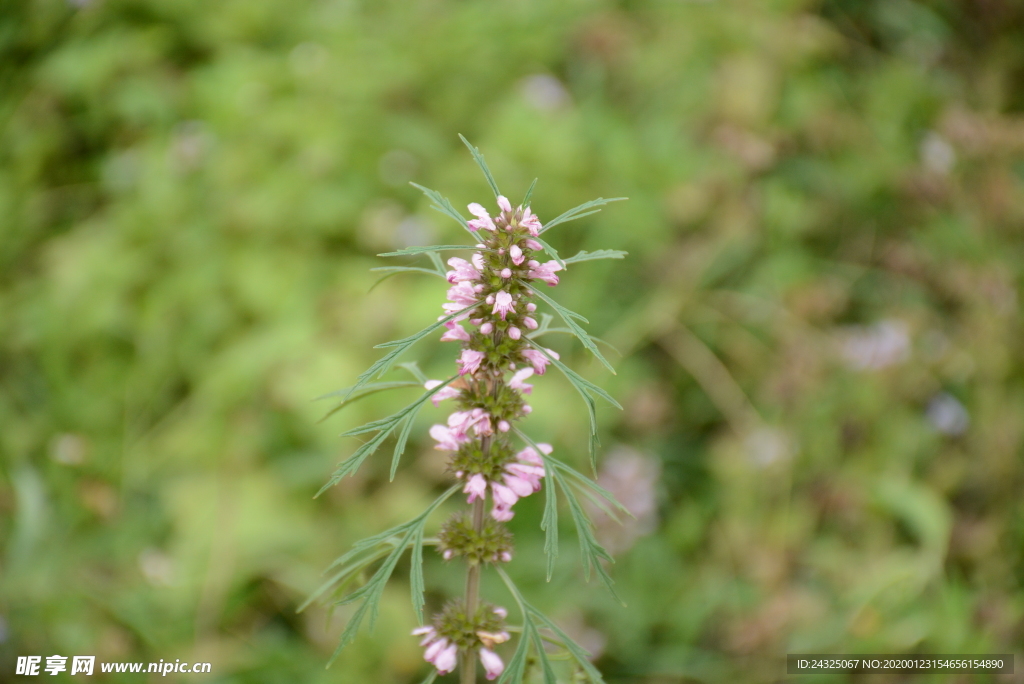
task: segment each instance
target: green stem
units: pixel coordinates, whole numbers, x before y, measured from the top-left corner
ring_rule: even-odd
[[[465,603],[467,616],[474,620],[477,610],[479,598],[480,564],[476,563],[470,563],[467,570],[466,593]],[[476,662],[473,652],[462,652],[461,657],[461,665],[460,684],[476,684]],[[485,502],[483,498],[479,498],[474,502],[472,510],[474,530],[479,534],[483,529],[485,509]]]

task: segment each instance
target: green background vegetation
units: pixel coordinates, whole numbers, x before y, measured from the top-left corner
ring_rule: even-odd
[[[619,398],[626,410],[601,409],[603,447],[656,473],[631,490],[656,509],[647,534],[627,535],[612,572],[628,608],[619,607],[598,584],[584,585],[567,515],[555,580],[544,583],[539,496],[517,505],[514,575],[534,602],[602,652],[598,662],[610,682],[779,682],[785,652],[977,653],[1019,651],[1024,640],[1024,500],[1021,496],[1024,389],[1020,298],[1024,213],[1024,12],[1011,0],[426,1],[292,0],[7,0],[0,9],[0,678],[11,679],[16,655],[95,654],[99,659],[212,661],[214,682],[418,682],[424,673],[403,566],[385,595],[380,622],[323,670],[351,607],[294,612],[329,562],[357,540],[415,516],[448,481],[425,430],[444,410],[423,411],[396,482],[387,484],[387,453],[317,500],[310,497],[357,442],[337,434],[406,404],[411,391],[376,395],[319,424],[328,405],[310,399],[348,384],[379,356],[373,345],[419,331],[439,314],[445,284],[425,276],[399,275],[371,288],[380,251],[460,237],[407,181],[439,189],[459,207],[490,195],[457,133],[480,146],[505,193],[515,200],[539,176],[533,204],[542,221],[594,196],[631,198],[547,235],[563,255],[603,248],[628,250],[629,259],[572,265],[553,295],[591,320],[590,331],[618,347],[613,377],[567,336],[552,340],[566,361]],[[584,408],[565,380],[552,372],[537,381],[528,430],[582,470],[586,462]],[[461,571],[427,558],[428,601],[434,606],[462,585]],[[428,340],[413,355],[433,378],[450,373],[454,347]],[[500,585],[488,583],[486,598],[511,604]]]

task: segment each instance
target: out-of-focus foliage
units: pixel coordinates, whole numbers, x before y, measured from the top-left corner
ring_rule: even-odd
[[[610,682],[776,682],[785,652],[1007,652],[1024,643],[1023,352],[1020,299],[1024,219],[1024,11],[1011,0],[430,1],[352,0],[7,0],[0,12],[0,680],[11,676],[16,655],[95,654],[103,661],[210,660],[216,682],[415,682],[424,671],[402,571],[385,594],[380,622],[328,670],[322,669],[352,608],[295,610],[328,563],[357,539],[414,517],[444,484],[443,464],[424,433],[444,413],[424,410],[395,484],[387,486],[386,456],[314,501],[311,496],[356,442],[337,433],[395,410],[406,394],[374,395],[322,423],[313,397],[348,384],[378,357],[371,345],[414,332],[438,316],[445,284],[425,276],[399,274],[369,292],[378,251],[452,239],[459,231],[406,183],[440,188],[460,206],[489,196],[457,133],[480,146],[504,191],[515,200],[538,175],[533,207],[543,220],[596,195],[632,198],[546,234],[563,255],[603,248],[628,250],[629,259],[570,265],[556,295],[622,352],[612,377],[567,337],[551,343],[622,400],[625,412],[602,409],[605,483],[638,513],[624,530],[601,524],[626,609],[582,579],[570,526],[563,529],[559,571],[545,584],[539,499],[518,509],[515,574],[541,606],[593,649]],[[586,462],[587,417],[571,387],[551,373],[537,381],[528,429],[582,468]],[[457,571],[428,558],[428,604],[461,587]],[[452,348],[428,341],[416,349],[433,378],[450,371]],[[498,584],[486,585],[488,600],[512,603]]]

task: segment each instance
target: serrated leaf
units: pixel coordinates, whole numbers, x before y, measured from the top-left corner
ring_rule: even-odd
[[[590,654],[575,642],[562,630],[552,621],[540,612],[530,606],[529,609],[534,617],[543,624],[550,629],[562,640],[564,645],[573,657],[579,664],[594,684],[605,684],[603,679],[600,673],[589,660]]]
[[[404,419],[415,414],[424,403],[435,393],[455,380],[459,376],[453,376],[426,392],[418,399],[394,414],[385,418],[376,420],[344,432],[341,436],[352,436],[377,431],[376,435],[358,449],[354,454],[339,465],[328,481],[317,493],[314,499],[346,476],[355,472],[370,454],[371,456]],[[404,439],[400,438],[393,458],[392,473],[401,454],[399,447],[403,450],[408,436],[408,430],[404,430]]]
[[[401,457],[404,452],[411,430],[413,422],[418,411],[418,409],[404,419],[404,423],[398,437],[393,454],[389,478],[389,482],[393,482]]]
[[[599,543],[593,533],[593,525],[580,504],[574,493],[561,478],[557,478],[568,503],[571,515],[575,524],[580,543],[585,580],[589,582],[591,566],[595,567],[600,578],[614,598],[621,604],[622,602],[613,586],[614,581],[601,565],[600,560],[614,562],[613,558]]]
[[[530,200],[535,187],[539,179],[535,178],[529,187],[527,192],[521,204],[522,207],[526,208],[530,206]]]
[[[589,351],[597,357],[603,364],[607,368],[614,374],[616,373],[614,369],[599,351],[595,343],[591,337],[580,325],[575,322],[574,318],[585,320],[578,314],[569,310],[538,290],[531,285],[527,285],[531,291],[539,297],[556,311],[573,333]]]
[[[594,481],[576,470],[562,461],[547,454],[544,458],[549,461],[561,472],[568,475],[581,485],[597,493],[627,516],[635,518],[629,510],[615,498],[613,494],[598,484]]]
[[[374,376],[379,377],[385,373],[399,356],[418,341],[444,325],[448,321],[452,320],[478,306],[472,305],[443,318],[409,337],[375,346],[375,348],[394,348],[393,350],[374,363],[369,369],[358,376],[357,383],[350,388],[348,392],[353,392],[367,384]]]
[[[599,207],[615,201],[622,201],[629,198],[622,197],[609,199],[599,198],[584,203],[567,211],[546,223],[540,231],[542,233],[562,223],[578,219],[591,214],[596,213],[601,210],[593,207]]]
[[[459,134],[459,137],[469,150],[474,160],[480,168],[484,175],[496,198],[501,194],[491,173],[484,160],[483,156],[478,149],[471,144],[465,137]]]
[[[472,235],[475,233],[468,227],[468,220],[459,213],[454,207],[449,200],[438,192],[413,182],[409,184],[418,189],[422,192],[434,203],[431,208],[451,218],[460,224],[461,227]]]
[[[543,328],[540,326],[526,337],[530,339],[535,339],[540,336],[547,334],[567,334],[575,336],[575,332],[568,328]],[[601,338],[591,336],[591,339],[596,343],[602,344],[621,356],[623,354],[614,345]]]
[[[436,245],[432,246],[415,246],[392,252],[378,254],[377,256],[382,257],[407,256],[444,251],[466,250],[479,251],[479,249],[471,245]]]
[[[296,610],[297,613],[302,611],[330,589],[336,591],[361,570],[391,552],[383,547],[373,554],[346,565],[340,569],[311,594],[307,598]]]
[[[549,244],[540,238],[538,237],[531,238],[539,243],[543,248],[563,269],[566,268],[565,262],[560,257],[557,251]]]
[[[629,253],[621,250],[613,250],[603,249],[590,252],[582,250],[577,254],[564,260],[565,264],[576,263],[587,261],[605,259],[622,259]]]

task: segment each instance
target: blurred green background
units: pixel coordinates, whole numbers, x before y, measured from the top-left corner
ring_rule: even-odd
[[[785,652],[989,653],[1021,651],[1024,640],[1024,353],[1019,296],[1024,240],[1024,8],[1013,0],[395,1],[323,0],[6,0],[0,10],[0,678],[12,681],[16,655],[93,654],[106,661],[210,660],[213,682],[418,682],[425,673],[402,565],[385,596],[379,625],[323,670],[352,607],[294,612],[329,562],[356,540],[412,517],[446,485],[443,462],[425,432],[444,410],[423,411],[397,481],[387,484],[387,453],[316,501],[311,496],[358,443],[337,433],[404,406],[415,394],[376,395],[319,424],[329,406],[310,399],[348,384],[380,355],[373,345],[418,331],[438,316],[446,284],[413,274],[390,278],[368,293],[383,250],[462,238],[407,182],[438,188],[459,207],[490,195],[457,133],[480,145],[504,192],[515,200],[539,176],[533,204],[542,221],[595,196],[631,198],[547,235],[563,255],[600,248],[627,249],[629,259],[572,265],[553,295],[591,320],[590,331],[618,347],[613,377],[567,337],[549,338],[565,360],[618,397],[626,410],[602,409],[602,480],[638,514],[624,529],[597,517],[599,536],[619,557],[612,570],[627,609],[582,580],[572,525],[565,524],[555,580],[544,583],[539,497],[518,505],[515,575],[530,597],[593,650],[609,682],[780,682]],[[537,381],[528,430],[584,469],[585,409],[564,379],[551,372]],[[427,554],[428,600],[434,607],[462,585],[461,571]],[[435,378],[451,372],[454,347],[430,340],[410,354]],[[863,678],[863,681],[998,681],[981,677]],[[507,593],[490,581],[485,598],[508,605]]]

